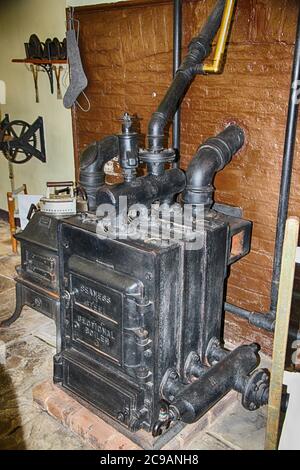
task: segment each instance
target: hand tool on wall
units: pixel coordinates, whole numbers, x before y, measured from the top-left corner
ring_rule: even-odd
[[[39,98],[38,81],[38,66],[31,64],[30,67],[31,71],[33,76],[35,89],[36,103],[39,103]]]
[[[42,59],[53,60],[57,59],[64,60],[67,58],[66,41],[65,37],[62,42],[57,38],[52,39],[48,38],[42,43],[36,34],[31,34],[29,41],[24,43],[26,56],[27,59],[37,59],[44,60]]]
[[[36,34],[31,34],[30,38],[28,43],[25,43],[25,49],[27,58],[28,57],[38,59],[42,59],[43,57],[43,45],[40,40]]]
[[[21,120],[9,121],[8,118],[1,123],[0,132],[0,151],[2,151],[5,157],[10,163],[19,164],[25,163],[33,157],[35,157],[42,162],[46,162],[46,155],[43,120],[42,117],[38,117],[36,121],[31,126],[26,122]]]
[[[53,69],[55,74],[57,86],[57,99],[62,99],[62,95],[61,91],[60,82],[61,72],[63,71],[63,67],[61,66],[57,66],[53,65]]]
[[[298,244],[299,228],[299,219],[296,217],[290,217],[287,221],[285,231],[279,288],[277,308],[276,325],[274,337],[273,353],[268,408],[268,415],[265,446],[265,450],[276,450],[278,445],[282,392],[282,388],[288,337],[290,314],[294,280],[296,249]]]

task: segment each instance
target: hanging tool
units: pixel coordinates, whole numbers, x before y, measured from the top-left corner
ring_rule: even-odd
[[[63,67],[61,66],[56,67],[58,66],[53,65],[53,69],[55,74],[57,86],[57,99],[61,100],[62,98],[62,94],[60,84],[60,80],[61,72],[63,71]]]
[[[31,64],[30,67],[31,71],[33,76],[35,89],[36,103],[39,103],[39,98],[38,81],[38,66]]]
[[[46,162],[46,155],[43,120],[42,117],[38,117],[36,121],[31,125],[24,121],[20,120],[11,121],[11,123],[8,118],[1,123],[0,134],[0,151],[2,151],[6,159],[10,162],[16,164],[21,164],[25,163],[33,157],[35,157],[42,162]]]
[[[280,417],[282,394],[282,388],[288,337],[291,305],[295,270],[296,249],[298,244],[299,228],[299,219],[296,217],[290,217],[287,221],[285,230],[279,287],[279,291],[277,308],[276,325],[274,337],[272,364],[270,386],[268,410],[268,415],[265,446],[265,450],[276,450],[278,445]]]

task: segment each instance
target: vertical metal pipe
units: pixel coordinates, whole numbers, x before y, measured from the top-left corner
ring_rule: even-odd
[[[273,273],[271,291],[271,298],[270,311],[275,315],[277,305],[282,253],[286,220],[287,220],[293,163],[295,147],[298,114],[299,108],[299,99],[298,94],[300,75],[300,10],[299,12],[297,30],[295,44],[294,60],[293,65],[289,103],[285,140],[280,191],[277,219],[277,228],[275,246],[273,268]]]
[[[181,63],[182,34],[182,0],[174,0],[173,15],[173,75],[174,77]],[[177,158],[172,167],[179,167],[180,149],[180,136],[181,118],[180,105],[174,117],[173,124],[173,148],[176,150]]]

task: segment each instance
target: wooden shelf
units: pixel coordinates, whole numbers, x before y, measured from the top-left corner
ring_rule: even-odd
[[[15,63],[25,63],[39,65],[48,64],[46,65],[55,64],[66,64],[68,63],[67,59],[54,59],[50,60],[46,59],[12,59],[12,62]]]

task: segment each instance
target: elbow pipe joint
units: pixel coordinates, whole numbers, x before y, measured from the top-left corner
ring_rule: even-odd
[[[234,154],[242,148],[245,139],[244,132],[238,125],[230,125],[225,130],[215,137],[208,139],[204,144],[200,146],[197,152],[189,166],[186,173],[187,181],[187,186],[183,196],[183,201],[186,204],[201,205],[208,209],[212,207],[214,189],[213,184],[213,180],[216,173],[224,168],[230,161]]]
[[[164,141],[165,137],[164,132],[168,117],[166,113],[159,112],[154,112],[149,123],[148,130],[148,145],[151,150],[155,152],[159,152],[163,150],[164,146]]]
[[[105,183],[105,178],[104,167],[107,162],[111,160],[119,154],[119,142],[118,137],[113,135],[105,138],[98,142],[93,143],[82,152],[80,159],[80,167],[79,184],[85,191],[87,195],[89,210],[94,212],[96,209],[96,194],[99,187]]]

